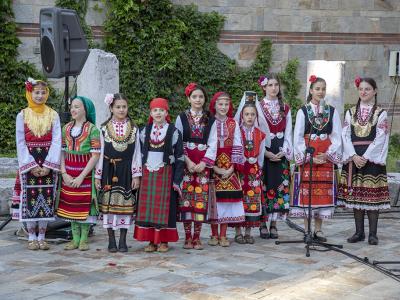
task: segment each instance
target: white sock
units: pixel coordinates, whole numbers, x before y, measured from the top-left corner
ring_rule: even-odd
[[[36,231],[36,226],[37,222],[35,221],[28,221],[26,222],[27,226],[27,230],[29,235],[28,240],[31,241],[37,240]]]
[[[38,224],[39,225],[39,229],[38,240],[41,241],[45,239],[45,235],[47,227],[48,221],[39,221]]]

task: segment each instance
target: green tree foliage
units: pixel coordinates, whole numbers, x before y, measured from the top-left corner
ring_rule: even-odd
[[[155,97],[164,97],[170,100],[171,112],[173,116],[189,106],[184,95],[184,88],[190,82],[194,81],[206,87],[210,95],[219,90],[224,90],[231,94],[235,103],[239,102],[245,90],[255,90],[261,95],[261,90],[257,83],[259,76],[266,73],[270,67],[272,56],[272,43],[268,40],[262,41],[257,53],[257,57],[254,63],[250,68],[243,70],[238,67],[235,62],[220,52],[217,46],[219,35],[224,23],[224,17],[215,12],[205,13],[200,13],[195,6],[175,6],[168,0],[156,0],[139,1],[115,0],[105,2],[107,13],[107,18],[105,22],[105,50],[114,53],[118,57],[120,65],[120,91],[125,93],[130,101],[131,114],[138,123],[142,125],[146,122],[148,113],[148,102]],[[296,99],[300,86],[296,76],[298,61],[291,61],[281,75],[286,87],[285,92],[287,102],[297,105],[300,100]]]
[[[15,152],[15,119],[18,112],[26,106],[24,82],[28,77],[32,77],[36,79],[43,79],[43,75],[36,70],[33,64],[21,61],[17,61],[18,49],[20,42],[16,35],[16,26],[12,9],[12,0],[4,0],[0,2],[0,146],[0,154],[10,154]]]

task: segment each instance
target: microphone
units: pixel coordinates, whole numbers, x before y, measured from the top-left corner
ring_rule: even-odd
[[[324,112],[325,104],[325,99],[321,99],[319,103],[318,114],[319,117],[323,117],[322,116]]]

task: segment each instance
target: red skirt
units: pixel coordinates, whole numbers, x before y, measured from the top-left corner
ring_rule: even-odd
[[[82,221],[86,220],[89,214],[92,200],[92,172],[90,172],[83,181],[80,187],[76,188],[69,187],[62,181],[59,204],[57,211],[57,215],[61,218],[69,220],[73,220]],[[91,154],[76,154],[66,153],[65,166],[67,174],[75,178],[83,171],[91,157]]]

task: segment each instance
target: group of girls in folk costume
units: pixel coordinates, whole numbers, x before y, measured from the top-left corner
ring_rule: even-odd
[[[226,247],[230,245],[226,235],[228,225],[235,227],[235,241],[240,244],[254,243],[250,228],[258,227],[262,238],[278,238],[276,221],[288,215],[305,218],[306,228],[309,199],[315,224],[314,238],[326,241],[322,228],[322,220],[332,217],[338,193],[338,203],[354,210],[356,232],[347,242],[352,243],[364,240],[364,216],[366,210],[369,221],[369,244],[378,245],[377,228],[379,210],[390,208],[390,203],[385,163],[388,150],[388,125],[386,112],[377,105],[377,84],[372,78],[357,78],[355,82],[359,93],[358,104],[346,112],[343,131],[337,110],[324,102],[327,82],[322,78],[311,75],[307,103],[298,110],[292,139],[291,110],[283,101],[279,79],[274,73],[260,78],[259,83],[264,92],[264,97],[260,102],[255,92],[245,92],[234,118],[231,98],[227,92],[217,92],[210,101],[209,112],[203,109],[208,95],[203,87],[191,82],[184,90],[191,107],[177,117],[175,125],[170,123],[168,100],[157,97],[150,102],[149,123],[140,131],[128,114],[128,100],[121,94],[106,94],[105,102],[112,116],[102,124],[100,132],[95,125],[95,109],[90,99],[80,96],[75,97],[70,104],[72,120],[61,129],[58,114],[45,104],[50,92],[44,81],[30,79],[25,83],[28,106],[18,114],[16,122],[16,136],[19,166],[13,197],[13,217],[27,224],[29,236],[28,250],[50,249],[45,241],[46,223],[56,216],[71,222],[73,240],[64,246],[66,250],[89,250],[88,237],[90,225],[96,223],[99,213],[109,236],[108,252],[127,252],[126,235],[135,217],[134,240],[150,242],[143,250],[165,252],[169,250],[169,243],[178,241],[176,221],[182,221],[185,233],[184,249],[202,250],[203,246],[200,240],[202,223],[211,223],[211,236],[207,244]],[[290,192],[290,163],[293,154],[296,167]],[[343,163],[339,184],[336,180],[336,166]],[[114,232],[120,229],[118,247]],[[310,146],[315,152],[305,153]],[[59,199],[55,198],[60,183]],[[269,231],[265,222],[270,220]]]
[[[116,94],[107,94],[105,98],[105,103],[108,107],[111,113],[111,117],[101,125],[101,154],[100,159],[96,167],[96,188],[100,191],[99,206],[103,221],[103,227],[107,229],[109,240],[108,248],[109,252],[128,252],[126,241],[127,232],[132,222],[135,209],[135,192],[139,187],[142,170],[141,150],[139,138],[139,130],[128,114],[128,102],[124,94]],[[118,248],[115,239],[115,231],[119,229],[120,233]]]
[[[323,101],[326,95],[326,83],[324,79],[313,75],[309,78],[310,83],[309,92],[307,99],[307,103],[298,110],[296,117],[294,132],[294,156],[295,162],[298,167],[298,172],[299,178],[295,176],[295,180],[300,180],[300,184],[294,188],[292,203],[291,215],[298,217],[305,217],[305,228],[308,228],[307,219],[309,199],[311,199],[312,215],[315,224],[314,237],[321,241],[327,241],[322,231],[322,221],[332,217],[336,203],[336,183],[335,166],[341,162],[342,148],[341,132],[342,132],[340,116],[336,109]],[[310,154],[305,152],[308,147],[313,148],[312,178],[310,176]],[[311,180],[313,187],[308,186]]]
[[[94,180],[94,169],[96,164],[99,159],[101,150],[100,133],[95,124],[96,115],[94,105],[90,99],[78,95],[71,103],[70,111],[73,120],[65,125],[62,130],[61,174],[62,178],[60,197],[57,210],[57,216],[71,222],[73,240],[65,245],[64,249],[69,250],[78,249],[84,251],[89,249],[88,238],[89,230],[91,224],[95,224],[97,220],[98,210]]]
[[[390,202],[387,179],[386,166],[386,160],[388,151],[389,133],[388,127],[387,114],[377,103],[377,85],[374,79],[357,77],[354,81],[359,93],[358,104],[346,112],[344,126],[342,133],[342,137],[344,146],[343,159],[344,164],[341,175],[338,192],[338,200],[339,204],[343,204],[348,208],[353,208],[354,214],[356,231],[354,235],[347,239],[348,243],[353,243],[365,240],[364,225],[364,216],[366,211],[369,222],[369,232],[368,243],[372,245],[378,245],[377,229],[379,210],[390,208]]]
[[[138,199],[137,213],[135,225],[134,238],[140,241],[149,241],[148,246],[144,248],[146,252],[165,252],[169,250],[168,246],[168,242],[175,242],[179,239],[176,225],[177,205],[178,195],[182,195],[181,187],[184,169],[184,159],[182,137],[180,132],[174,125],[170,123],[169,109],[167,100],[162,98],[155,98],[150,103],[150,116],[148,124],[140,133],[140,140],[142,145],[143,165],[143,172],[140,192]]]
[[[29,236],[28,239],[28,249],[33,250],[48,250],[49,246],[45,240],[45,235],[48,221],[54,220],[54,203],[57,190],[57,181],[60,168],[61,140],[61,131],[59,115],[45,104],[49,96],[49,89],[47,85],[44,81],[29,78],[25,83],[25,95],[28,102],[28,107],[24,108],[17,116],[16,121],[16,138],[18,162],[19,164],[12,202],[13,214],[13,218],[26,223]]]

